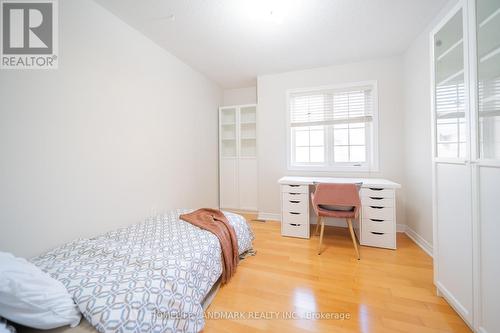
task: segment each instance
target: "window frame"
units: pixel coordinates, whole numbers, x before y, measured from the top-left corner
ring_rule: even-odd
[[[290,171],[304,171],[345,172],[379,172],[379,140],[378,89],[378,83],[375,79],[370,81],[364,81],[332,85],[318,86],[305,88],[289,89],[286,92],[286,149],[287,169]],[[368,126],[365,133],[366,137],[366,145],[367,161],[363,163],[355,162],[335,162],[331,164],[323,163],[295,163],[292,161],[293,155],[292,150],[295,146],[291,133],[292,132],[291,121],[290,98],[291,94],[313,92],[321,90],[337,90],[361,87],[365,87],[372,86],[372,117],[371,126]],[[332,138],[325,130],[325,144],[324,148],[325,160],[328,161],[327,155],[331,155],[334,145],[332,144],[329,151],[327,141]]]

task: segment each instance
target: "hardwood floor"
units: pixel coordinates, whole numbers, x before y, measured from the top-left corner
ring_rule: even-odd
[[[462,320],[442,298],[436,296],[432,280],[432,259],[426,254],[404,234],[398,234],[398,247],[397,251],[360,246],[361,260],[357,261],[347,228],[325,227],[324,250],[321,256],[317,255],[318,236],[313,236],[310,240],[281,237],[279,222],[251,222],[256,238],[254,244],[257,255],[241,261],[237,272],[228,285],[221,288],[208,311],[204,333],[219,332],[417,332],[471,332]],[[349,319],[325,319],[309,320],[304,318],[322,312],[327,316],[350,316]],[[220,319],[224,316],[230,319]]]

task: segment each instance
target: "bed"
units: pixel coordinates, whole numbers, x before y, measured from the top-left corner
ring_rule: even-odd
[[[34,264],[64,284],[85,318],[77,328],[59,328],[55,332],[138,332],[198,332],[204,327],[204,315],[203,306],[207,307],[216,292],[222,269],[220,244],[216,236],[179,219],[179,215],[192,211],[187,209],[178,209],[131,226],[123,228],[89,239],[78,239],[32,259]],[[253,233],[243,216],[228,212],[224,212],[230,223],[234,228],[238,241],[238,252],[242,254],[252,249]]]

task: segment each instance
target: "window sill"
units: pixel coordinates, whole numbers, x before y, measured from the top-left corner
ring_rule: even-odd
[[[325,172],[335,172],[358,173],[379,172],[378,168],[371,168],[368,166],[337,166],[333,167],[315,166],[288,166],[288,171],[302,171]]]

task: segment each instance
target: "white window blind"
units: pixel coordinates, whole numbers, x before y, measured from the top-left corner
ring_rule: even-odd
[[[373,170],[376,165],[375,147],[376,143],[373,125],[376,109],[376,83],[321,89],[288,92],[289,118],[289,167],[294,168],[299,168],[325,170],[358,170],[362,171]]]
[[[334,89],[310,92],[294,93],[290,94],[291,120],[290,125],[293,127],[341,124],[346,123],[361,123],[371,121],[373,116],[372,87],[357,87],[349,90],[343,89],[336,90]]]

